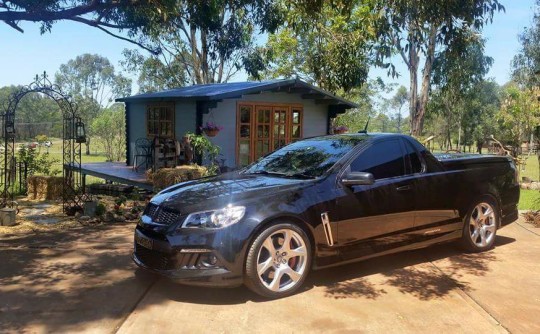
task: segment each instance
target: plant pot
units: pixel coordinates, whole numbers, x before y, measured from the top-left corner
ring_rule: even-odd
[[[204,130],[204,133],[209,137],[215,137],[219,132],[219,130],[215,129],[213,130]]]

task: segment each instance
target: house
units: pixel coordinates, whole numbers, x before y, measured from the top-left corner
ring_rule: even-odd
[[[125,103],[127,141],[126,160],[129,167],[133,164],[137,138],[147,138],[151,140],[157,137],[161,140],[181,140],[186,132],[201,133],[200,127],[210,121],[224,128],[216,135],[209,140],[221,147],[220,159],[224,165],[233,168],[247,165],[265,154],[293,141],[307,137],[328,134],[330,130],[331,119],[357,105],[298,79],[282,79],[277,80],[196,85],[152,93],[148,93],[117,99],[116,101]]]

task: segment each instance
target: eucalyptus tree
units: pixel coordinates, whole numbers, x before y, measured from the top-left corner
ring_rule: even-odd
[[[160,25],[176,15],[175,8],[175,0],[119,0],[115,1],[87,0],[0,0],[0,20],[14,29],[22,33],[24,32],[20,24],[22,22],[40,22],[40,33],[50,32],[54,24],[59,21],[70,21],[98,29],[113,37],[133,43],[154,53],[160,51],[148,47],[143,40],[138,39],[137,35],[141,33],[148,33],[152,26]]]
[[[121,74],[116,72],[114,67],[107,58],[94,54],[83,54],[61,65],[55,76],[55,83],[59,85],[63,91],[69,94],[74,98],[78,105],[78,110],[84,123],[90,125],[95,117],[105,108],[110,105],[116,97],[122,97],[130,95],[131,91],[131,80]],[[90,142],[92,128],[88,127],[90,136],[87,136],[86,149],[86,154],[90,155]]]
[[[400,55],[408,70],[410,83],[409,92],[409,104],[411,119],[411,134],[418,136],[422,134],[426,108],[429,98],[430,88],[436,52],[451,48],[456,43],[461,43],[464,34],[474,31],[479,33],[486,23],[491,22],[495,13],[505,9],[497,0],[373,0],[375,11],[381,13],[381,19],[377,22],[378,44],[377,60],[388,67],[386,60],[396,53]],[[395,68],[390,66],[390,72],[395,74]]]
[[[400,86],[396,91],[395,95],[391,98],[390,102],[392,107],[396,110],[395,119],[396,117],[396,129],[398,133],[402,133],[402,124],[403,120],[402,111],[403,107],[407,102],[409,98],[407,88],[404,86]]]
[[[352,6],[346,1],[320,1],[315,12],[302,1],[288,1],[282,0],[277,2],[285,14],[283,25],[273,34],[269,35],[267,45],[257,48],[254,53],[250,54],[248,71],[254,78],[299,77],[331,92],[347,92],[359,87],[366,81],[370,64],[369,52],[373,46],[375,38],[373,23],[373,16],[368,5],[358,4]]]
[[[469,124],[463,124],[466,120],[470,121],[469,113],[474,112],[466,103],[468,99],[473,98],[471,91],[477,83],[481,82],[489,70],[493,62],[491,57],[484,55],[484,47],[485,41],[480,38],[475,32],[470,32],[461,36],[459,40],[455,41],[453,45],[436,54],[433,63],[433,74],[431,83],[435,88],[434,95],[435,103],[439,105],[438,112],[443,115],[446,122],[445,134],[447,142],[451,144],[451,131],[455,127],[458,133],[457,146],[460,147],[462,143],[462,134],[463,128],[470,129]],[[470,135],[466,139],[471,140]]]
[[[161,49],[159,69],[179,67],[183,70],[177,73],[176,83],[182,83],[185,79],[186,83],[201,84],[226,82],[244,67],[244,60],[249,52],[255,46],[255,35],[274,31],[281,22],[281,14],[275,2],[271,0],[211,0],[207,1],[191,0],[177,0],[175,4],[177,15],[162,26],[155,25],[150,33],[145,36],[154,49]],[[126,52],[127,58],[126,62],[132,62],[134,53]],[[151,64],[142,66],[148,71]]]
[[[519,35],[519,39],[521,47],[517,55],[515,55],[512,61],[512,73],[513,81],[523,86],[531,87],[540,86],[540,0],[536,0],[536,8],[531,26],[524,28],[523,32]]]

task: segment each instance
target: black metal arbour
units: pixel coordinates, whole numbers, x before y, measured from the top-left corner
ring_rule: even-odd
[[[72,214],[82,210],[84,201],[88,199],[84,191],[83,178],[81,171],[81,146],[83,141],[77,129],[84,126],[78,114],[77,107],[69,95],[63,93],[60,87],[49,80],[45,71],[41,76],[36,74],[35,81],[11,94],[4,104],[1,118],[3,129],[1,138],[5,148],[0,156],[0,184],[1,198],[0,207],[12,207],[14,203],[13,185],[15,181],[16,173],[15,144],[15,116],[18,105],[22,98],[30,93],[39,93],[47,95],[57,103],[63,115],[63,152],[62,157],[63,184],[62,191],[63,209],[65,213]]]

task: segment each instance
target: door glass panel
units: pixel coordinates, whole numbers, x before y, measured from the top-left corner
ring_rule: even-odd
[[[292,128],[292,138],[298,139],[299,137],[300,139],[300,126],[296,125],[295,124]]]
[[[250,108],[244,107],[243,106],[241,110],[240,121],[242,123],[248,123],[250,122],[250,118],[251,112]]]
[[[300,115],[299,111],[295,110],[294,109],[292,115],[293,113],[292,122],[295,124],[299,124],[300,122]]]
[[[241,125],[240,128],[240,137],[243,138],[249,138],[250,136],[250,126],[248,125]]]

